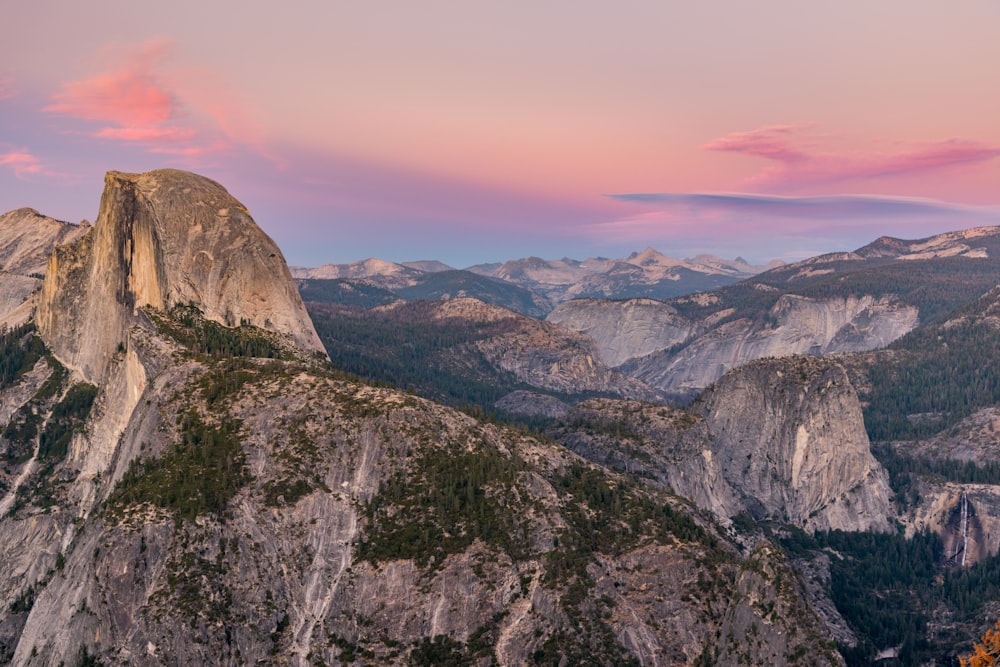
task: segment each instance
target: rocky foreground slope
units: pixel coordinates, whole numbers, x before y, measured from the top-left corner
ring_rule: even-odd
[[[566,664],[639,665],[844,664],[806,598],[804,585],[780,552],[764,539],[741,544],[675,494],[598,466],[552,442],[493,425],[405,393],[368,385],[334,372],[323,358],[281,257],[240,206],[218,184],[187,173],[163,171],[142,175],[108,174],[100,217],[85,238],[58,251],[48,266],[36,333],[28,327],[8,332],[0,341],[6,368],[0,376],[3,465],[0,529],[0,660],[19,665],[94,664]]]

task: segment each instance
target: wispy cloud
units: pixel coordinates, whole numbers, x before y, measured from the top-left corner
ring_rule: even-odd
[[[997,209],[985,207],[972,207],[929,199],[917,198],[853,195],[810,196],[800,197],[738,193],[636,193],[607,195],[612,199],[625,202],[647,204],[697,217],[722,213],[733,214],[761,214],[802,219],[847,220],[854,218],[910,218],[915,216],[928,217],[981,217],[988,214],[1000,215]]]
[[[710,142],[702,148],[708,150],[742,153],[785,163],[798,162],[809,158],[804,149],[793,146],[793,140],[799,131],[812,125],[778,125],[762,127],[751,131],[731,133]]]
[[[38,158],[26,149],[21,148],[9,150],[0,154],[0,165],[12,170],[17,178],[23,179],[36,175],[56,175],[46,168]]]
[[[155,38],[119,58],[127,63],[85,79],[65,83],[44,111],[81,120],[96,122],[104,126],[89,133],[92,137],[142,145],[151,152],[184,156],[198,156],[225,149],[228,145],[213,128],[198,124],[190,120],[196,110],[189,109],[173,87],[164,81],[160,72],[163,61],[170,49],[169,42]]]
[[[855,237],[860,240],[888,233],[918,238],[923,234],[971,226],[1000,224],[1000,208],[967,206],[932,199],[855,195],[797,197],[738,193],[634,193],[607,195],[613,200],[643,206],[644,210],[611,221],[590,225],[586,231],[597,238],[648,241],[694,237],[707,238],[725,238],[732,242],[753,238],[756,245],[770,236],[795,237],[807,243],[809,238],[825,234],[840,238]]]
[[[768,126],[745,132],[730,133],[703,146],[705,150],[737,153],[763,158],[775,163],[750,179],[746,184],[755,187],[793,190],[800,187],[822,185],[928,172],[958,165],[981,163],[1000,157],[1000,146],[963,138],[951,138],[935,142],[923,142],[895,152],[840,152],[823,148],[823,138],[809,134],[813,124]]]

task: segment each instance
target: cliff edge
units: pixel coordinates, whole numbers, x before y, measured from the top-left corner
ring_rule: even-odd
[[[303,304],[279,248],[252,220],[246,208],[219,184],[207,178],[179,170],[165,169],[139,174],[108,171],[98,217],[91,231],[78,241],[58,248],[49,260],[37,314],[38,328],[57,356],[92,382],[103,376],[114,350],[126,340],[128,330],[143,306],[164,310],[176,304],[195,304],[208,319],[230,326],[246,323],[278,333],[303,350],[324,352]]]

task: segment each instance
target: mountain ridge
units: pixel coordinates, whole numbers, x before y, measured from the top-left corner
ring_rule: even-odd
[[[774,260],[766,265],[754,266],[742,260],[726,260],[710,255],[699,255],[691,259],[674,259],[649,247],[622,259],[590,258],[581,261],[568,258],[553,260],[530,257],[498,263],[474,265],[462,270],[526,290],[533,295],[534,306],[520,312],[542,317],[556,305],[570,299],[585,296],[612,298],[640,296],[666,298],[729,284],[775,267],[781,262]],[[300,280],[343,280],[362,281],[391,291],[406,299],[408,293],[427,293],[426,285],[439,284],[438,293],[455,293],[460,286],[446,286],[448,272],[457,277],[462,273],[440,262],[430,261],[396,263],[371,258],[346,264],[329,264],[314,268],[292,267],[293,276]],[[487,292],[469,295],[491,300]]]

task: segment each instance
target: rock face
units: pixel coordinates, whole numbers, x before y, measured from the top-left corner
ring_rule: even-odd
[[[24,276],[42,275],[53,250],[56,246],[71,242],[79,238],[89,229],[89,224],[75,225],[50,218],[31,208],[22,208],[0,215],[0,266],[5,272]]]
[[[74,241],[86,232],[90,225],[74,225],[47,217],[30,208],[22,208],[0,215],[0,327],[12,327],[23,323],[28,320],[35,305],[32,295],[40,288],[43,271],[56,245]]]
[[[56,354],[90,381],[101,378],[116,347],[125,341],[128,329],[136,320],[138,309],[148,305],[163,311],[177,304],[195,304],[208,319],[230,326],[247,323],[284,335],[301,348],[317,353],[323,350],[278,247],[255,224],[244,207],[213,180],[176,170],[160,170],[141,174],[108,172],[97,223],[81,241],[59,248],[49,262],[37,316],[38,327]]]
[[[592,340],[577,333],[472,299],[455,299],[442,302],[435,316],[440,319],[455,318],[475,322],[507,320],[512,324],[505,334],[476,341],[475,345],[492,364],[530,386],[570,394],[589,392],[605,392],[628,398],[656,400],[661,397],[656,390],[603,364]]]
[[[623,301],[609,301],[594,299],[577,299],[561,304],[547,316],[546,320],[572,330],[581,332],[593,338],[599,349],[602,360],[614,368],[630,360],[644,357],[692,339],[698,330],[696,323],[680,315],[674,307],[666,303],[650,299],[634,299]]]
[[[771,324],[744,319],[728,322],[706,332],[675,354],[664,352],[630,362],[627,367],[630,373],[651,384],[671,391],[700,389],[709,385],[730,369],[756,359],[795,354],[827,354],[864,351],[883,347],[917,326],[919,318],[916,307],[897,304],[889,299],[876,299],[872,297],[852,297],[817,300],[791,295],[783,295],[769,313]]]
[[[566,416],[561,424],[550,429],[548,435],[568,448],[590,460],[613,469],[649,479],[691,501],[698,507],[711,512],[724,523],[746,509],[740,494],[724,475],[705,418],[686,410],[637,402],[606,399],[592,399],[576,405]]]
[[[1000,552],[1000,484],[943,482],[940,475],[919,475],[912,481],[917,502],[900,516],[910,534],[926,529],[937,532],[944,541],[946,558],[958,566],[970,566]],[[994,467],[1000,460],[1000,407],[983,408],[934,436],[918,441],[899,441],[884,445],[893,450],[894,456],[945,465],[957,462],[982,468]],[[993,318],[997,313],[994,305],[982,315]]]
[[[762,317],[731,319],[733,310],[716,311],[704,317],[684,317],[673,305],[644,300],[612,302],[594,300],[572,301],[558,306],[546,319],[594,337],[603,358],[610,364],[654,386],[673,393],[695,392],[708,386],[730,369],[759,358],[797,354],[826,354],[863,351],[883,347],[914,328],[919,322],[918,308],[897,303],[893,298],[868,296],[815,299],[785,293]]]
[[[723,523],[741,513],[794,525],[809,531],[835,529],[850,531],[888,530],[892,514],[886,471],[871,455],[858,400],[842,366],[809,356],[757,361],[727,374],[688,410],[608,399],[593,399],[575,406],[549,436],[594,462],[655,481],[716,515]]]
[[[810,530],[889,530],[890,492],[885,471],[872,456],[857,397],[842,366],[808,356],[756,361],[727,374],[694,405],[705,417],[725,479],[739,491],[752,515],[786,521]]]
[[[920,502],[902,517],[909,535],[926,529],[937,533],[942,537],[944,548],[944,558],[957,567],[969,567],[1000,552],[1000,486],[984,484],[967,484],[921,481],[918,485],[920,497]]]

